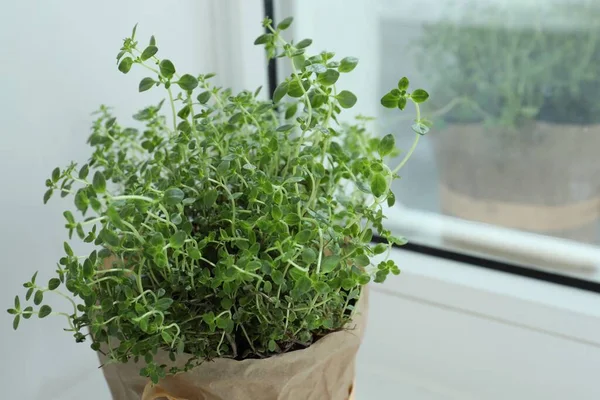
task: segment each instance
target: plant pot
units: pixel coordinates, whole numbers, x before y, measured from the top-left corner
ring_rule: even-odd
[[[156,385],[152,385],[147,378],[140,376],[139,371],[142,366],[133,362],[122,364],[111,363],[104,366],[103,371],[114,400],[256,400],[347,400],[352,398],[356,356],[363,336],[365,326],[368,293],[365,289],[358,304],[356,317],[346,330],[332,333],[320,339],[308,348],[264,359],[249,359],[240,361],[222,358],[206,362],[187,372],[165,378]],[[155,361],[169,365],[185,365],[185,357],[180,357],[175,364],[170,361],[166,352],[159,352],[155,357]],[[102,364],[108,360],[99,352]]]
[[[598,220],[600,212],[600,198],[598,188],[600,173],[597,151],[600,146],[600,125],[578,125],[554,124],[536,121],[522,131],[509,136],[504,132],[485,127],[481,124],[452,124],[434,136],[434,145],[440,178],[440,196],[442,213],[470,220],[591,243],[597,242]]]

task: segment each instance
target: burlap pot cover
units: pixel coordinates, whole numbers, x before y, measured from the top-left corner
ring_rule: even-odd
[[[131,362],[125,364],[110,363],[104,366],[103,371],[114,400],[156,400],[160,399],[177,400],[348,400],[352,393],[355,370],[355,360],[364,332],[367,315],[368,294],[365,288],[358,304],[356,316],[346,330],[329,334],[306,349],[292,352],[265,359],[254,359],[239,361],[223,358],[204,363],[188,372],[167,377],[156,385],[152,385],[147,378],[140,376],[139,371],[142,365]],[[173,365],[166,352],[159,352],[155,358],[157,362]],[[101,363],[106,362],[106,358],[99,353]],[[186,361],[179,359],[177,365],[183,365]]]

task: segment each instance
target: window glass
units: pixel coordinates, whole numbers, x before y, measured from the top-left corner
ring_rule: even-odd
[[[360,0],[320,2],[308,0],[290,6],[296,17],[295,33],[312,37],[316,46],[313,51],[335,47],[340,57],[354,55],[361,58],[360,69],[340,83],[356,90],[360,100],[355,114],[367,113],[379,117],[375,130],[380,134],[395,133],[398,146],[406,152],[411,148],[415,136],[410,127],[415,116],[414,109],[404,113],[377,107],[380,98],[405,75],[411,79],[411,89],[423,88],[432,95],[421,112],[434,123],[431,132],[421,138],[412,158],[401,170],[402,179],[394,183],[394,191],[401,207],[391,211],[391,222],[401,222],[404,213],[423,212],[427,217],[408,224],[421,229],[439,215],[440,227],[447,221],[472,221],[492,235],[491,228],[505,235],[506,247],[498,237],[492,245],[474,230],[470,240],[462,232],[459,241],[453,234],[455,225],[431,240],[433,244],[510,259],[519,253],[510,243],[521,237],[530,244],[515,261],[593,280],[600,280],[597,270],[600,214],[600,162],[597,154],[600,148],[600,5],[591,0],[461,1],[442,0],[372,1]],[[547,250],[556,248],[560,248],[562,258],[554,264]],[[418,239],[426,242],[433,228],[429,227]],[[585,251],[587,259],[581,262],[569,262]],[[389,163],[395,167],[404,154]]]

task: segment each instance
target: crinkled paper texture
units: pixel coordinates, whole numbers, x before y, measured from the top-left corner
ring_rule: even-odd
[[[348,400],[352,392],[355,370],[355,360],[364,332],[367,315],[368,292],[365,288],[358,304],[356,316],[346,330],[327,335],[308,348],[264,359],[252,359],[239,361],[223,358],[204,363],[190,371],[167,377],[156,385],[152,385],[147,378],[140,376],[139,371],[141,366],[132,362],[125,364],[107,364],[102,368],[114,400],[156,400],[160,399],[177,400]],[[166,352],[159,352],[155,358],[159,363],[172,364]],[[185,360],[178,360],[179,365],[185,364]],[[101,363],[107,359],[100,354]]]

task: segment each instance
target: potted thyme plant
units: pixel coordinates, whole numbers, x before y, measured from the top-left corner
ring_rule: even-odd
[[[438,107],[453,102],[456,106],[439,121],[444,126],[433,139],[439,168],[441,208],[444,213],[468,219],[587,242],[597,242],[597,223],[600,215],[598,185],[600,166],[596,161],[595,149],[600,145],[600,43],[599,9],[591,1],[565,8],[554,5],[545,12],[543,3],[538,3],[531,16],[515,5],[502,8],[486,5],[484,9],[467,6],[458,22],[441,22],[426,26],[420,45],[430,73],[437,77]]]
[[[336,88],[338,77],[355,69],[359,61],[352,57],[337,59],[331,51],[309,56],[310,39],[287,43],[280,34],[293,22],[289,17],[276,26],[267,18],[262,23],[269,31],[254,42],[265,46],[269,57],[289,58],[294,72],[276,87],[272,102],[257,99],[258,91],[236,93],[210,84],[213,74],[195,75],[180,72],[172,61],[160,57],[154,36],[146,46],[137,41],[135,28],[117,56],[119,70],[126,74],[133,68],[145,68],[150,75],[139,82],[139,91],[165,89],[168,100],[134,114],[139,127],[122,127],[106,107],[101,107],[88,140],[94,151],[86,164],[54,169],[46,183],[45,203],[55,194],[73,197],[80,219],[70,211],[63,212],[69,236],[97,246],[89,255],[76,255],[67,241],[64,245],[65,255],[59,261],[55,277],[42,284],[34,277],[24,284],[26,296],[14,298],[14,329],[23,318],[63,316],[77,342],[88,342],[104,362],[104,372],[115,399],[295,399],[347,399],[353,386],[355,357],[360,341],[366,302],[365,285],[372,281],[379,283],[400,270],[393,260],[373,261],[401,241],[384,228],[382,204],[395,202],[390,186],[405,161],[391,170],[384,159],[398,154],[392,134],[379,138],[369,134],[362,119],[356,124],[338,123],[338,115],[358,102],[354,93]],[[408,91],[409,81],[405,78],[381,100],[388,107],[404,108],[408,101],[417,107],[429,97],[425,90]],[[71,309],[55,312],[44,300],[53,294],[67,298]],[[428,128],[418,119],[413,126],[417,136],[426,133]],[[387,244],[371,244],[374,232],[387,240]]]

